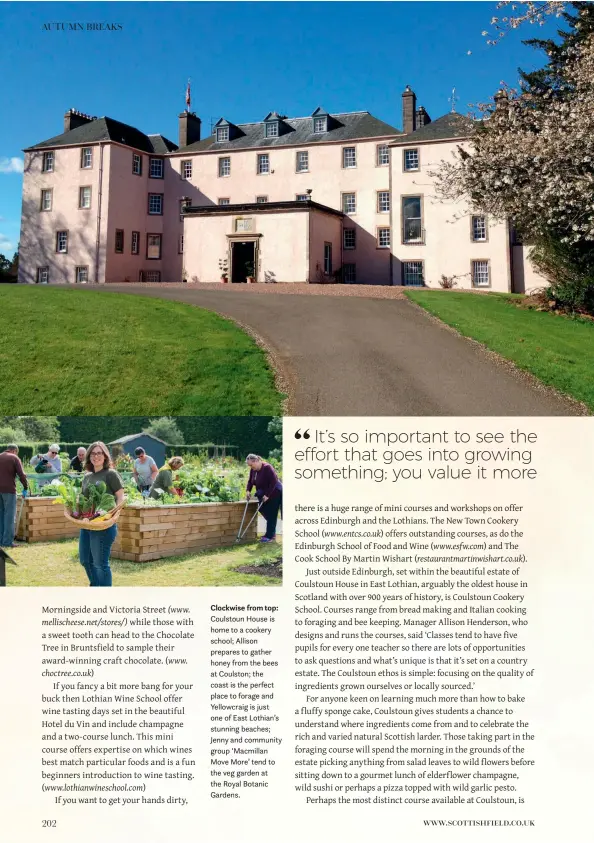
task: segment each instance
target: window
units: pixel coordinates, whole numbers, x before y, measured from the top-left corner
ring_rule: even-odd
[[[148,213],[151,215],[163,215],[163,194],[159,194],[149,193],[148,198]]]
[[[189,197],[182,197],[180,200],[180,215],[183,215],[184,211],[190,207],[191,207],[191,203]]]
[[[256,203],[259,204],[264,204],[268,202],[268,197],[264,195],[261,195],[256,197]]]
[[[124,230],[116,229],[115,234],[115,252],[119,254],[124,253]]]
[[[257,157],[257,174],[269,174],[270,170],[269,154],[259,154]]]
[[[44,284],[49,283],[49,266],[37,267],[37,283],[42,283]]]
[[[217,128],[216,138],[218,142],[225,142],[229,141],[229,126]]]
[[[147,259],[152,259],[161,260],[161,243],[162,239],[161,234],[147,234],[147,253],[146,255]]]
[[[423,241],[423,236],[421,208],[421,196],[410,196],[408,197],[402,197],[403,238],[403,243],[419,243]]]
[[[297,151],[296,156],[296,172],[309,172],[309,155],[308,151]]]
[[[344,228],[343,231],[343,248],[346,250],[352,250],[356,249],[356,230],[353,228]]]
[[[139,254],[140,232],[136,231],[132,231],[131,236],[131,254],[137,255]]]
[[[80,167],[84,169],[92,168],[92,148],[83,148],[81,151],[81,160]]]
[[[296,197],[296,201],[306,201],[310,199],[310,196],[307,194],[297,194]]]
[[[481,215],[473,215],[471,219],[471,234],[473,242],[483,242],[487,241],[487,221],[485,216]]]
[[[79,209],[91,209],[91,186],[83,186],[79,188]]]
[[[140,281],[151,283],[159,283],[161,280],[161,271],[147,270],[149,271],[140,271]]]
[[[343,264],[342,271],[343,279],[344,283],[351,284],[356,283],[356,265],[353,263],[347,263]]]
[[[56,237],[56,253],[67,253],[68,249],[68,231],[58,231]]]
[[[472,280],[473,286],[480,287],[485,287],[490,286],[490,281],[489,264],[488,260],[477,260],[471,262],[472,272]]]
[[[162,179],[164,176],[164,164],[163,159],[159,158],[150,158],[149,171],[149,177]]]
[[[184,250],[184,236],[183,234],[179,236],[178,245],[178,252],[179,254],[183,254]]]
[[[388,213],[390,210],[390,191],[377,191],[377,213]]]
[[[230,204],[230,199],[228,198],[219,198],[218,203],[221,206],[225,206]]]
[[[279,137],[279,125],[277,121],[266,124],[266,137]]]
[[[404,151],[403,156],[403,167],[405,171],[419,171],[419,154],[418,149],[408,149]]]
[[[377,229],[377,243],[379,248],[390,248],[390,227],[383,227]]]
[[[354,168],[357,166],[356,161],[356,147],[344,147],[343,150],[343,168]]]
[[[404,261],[402,264],[402,283],[406,286],[419,286],[424,285],[424,272],[423,261]]]
[[[384,144],[382,145],[378,145],[376,149],[376,162],[377,166],[384,166],[389,165],[389,147]]]
[[[142,158],[139,154],[133,153],[132,169],[132,173],[140,176],[142,173]]]
[[[219,177],[225,177],[231,175],[231,157],[223,157],[219,159]]]
[[[327,117],[316,117],[313,121],[313,129],[314,133],[322,133],[327,131]]]
[[[43,211],[52,211],[53,190],[51,189],[41,189],[40,210]]]
[[[356,213],[356,193],[343,193],[342,198],[342,207],[343,213],[351,215]]]
[[[327,241],[324,245],[324,272],[327,276],[332,274],[332,244]]]
[[[88,266],[77,266],[75,270],[75,277],[76,283],[88,283]]]
[[[50,151],[43,153],[42,166],[42,172],[54,172],[54,151]]]
[[[181,178],[185,180],[191,179],[192,175],[192,160],[185,160],[181,162]]]

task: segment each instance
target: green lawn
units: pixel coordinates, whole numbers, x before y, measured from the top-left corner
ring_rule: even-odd
[[[126,562],[112,558],[113,587],[147,586],[278,586],[283,581],[278,577],[268,576],[256,573],[241,573],[232,569],[241,566],[264,566],[282,553],[282,546],[279,542],[263,545],[256,543],[174,557],[143,563]],[[6,564],[6,574],[7,586],[88,586],[86,575],[78,559],[78,539],[20,545],[9,552],[18,565]]]
[[[533,374],[544,383],[582,402],[594,412],[594,322],[582,319],[573,319],[544,312],[518,308],[507,295],[495,294],[476,295],[462,292],[406,290],[406,294],[411,300],[459,331],[463,335],[474,339],[516,364],[520,368]]]
[[[184,304],[123,294],[104,296],[89,290],[53,289],[49,287],[0,285],[0,311],[3,317],[0,338],[0,407],[6,412],[46,415],[279,415],[283,396],[275,389],[274,378],[264,353],[255,342],[232,322],[212,312]]]

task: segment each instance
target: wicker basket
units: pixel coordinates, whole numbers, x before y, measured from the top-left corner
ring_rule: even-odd
[[[125,502],[123,502],[114,508],[108,513],[109,517],[102,520],[86,520],[72,517],[72,515],[64,508],[64,514],[67,520],[76,525],[81,529],[96,531],[102,531],[107,529],[114,525],[118,519]]]

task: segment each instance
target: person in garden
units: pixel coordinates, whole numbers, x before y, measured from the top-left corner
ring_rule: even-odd
[[[18,447],[14,444],[8,444],[4,452],[0,453],[0,547],[5,548],[10,548],[14,546],[16,503],[16,485],[15,480],[18,475],[23,487],[23,494],[25,498],[28,488],[28,484],[21,461],[18,456]]]
[[[79,559],[87,574],[90,586],[98,586],[107,587],[112,585],[112,574],[110,566],[110,552],[117,535],[117,523],[104,530],[93,530],[81,528],[79,539]],[[114,496],[117,506],[124,501],[123,482],[114,468],[109,451],[103,442],[98,441],[91,444],[86,452],[84,467],[86,471],[82,481],[82,495],[87,494],[90,486],[104,482],[107,488],[107,492]]]
[[[40,474],[60,474],[62,471],[62,464],[59,455],[59,445],[55,443],[49,446],[48,452],[44,455],[39,453],[30,460],[30,465],[36,468],[36,472]],[[38,481],[38,489],[51,483],[52,477],[47,479]]]
[[[79,447],[75,456],[71,459],[70,464],[70,470],[76,472],[80,473],[84,471],[84,466],[86,455],[86,449],[83,447]]]
[[[155,460],[147,454],[143,447],[137,447],[134,453],[136,458],[134,462],[134,478],[138,488],[141,493],[148,492],[155,480],[158,473],[158,469]]]
[[[265,519],[267,526],[265,534],[260,541],[264,543],[276,540],[276,528],[279,511],[282,506],[282,484],[272,465],[266,462],[259,456],[255,454],[248,454],[246,462],[250,469],[246,490],[247,501],[251,498],[251,491],[255,486],[256,496],[261,504],[260,512]]]
[[[174,456],[169,459],[159,471],[154,481],[149,494],[150,498],[159,499],[163,493],[174,494],[174,472],[180,469],[184,464],[184,460],[180,457]]]

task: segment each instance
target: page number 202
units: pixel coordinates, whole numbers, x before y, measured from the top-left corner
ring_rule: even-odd
[[[48,819],[44,820],[42,820],[42,828],[56,828],[57,826],[57,820],[53,819],[50,820]]]

